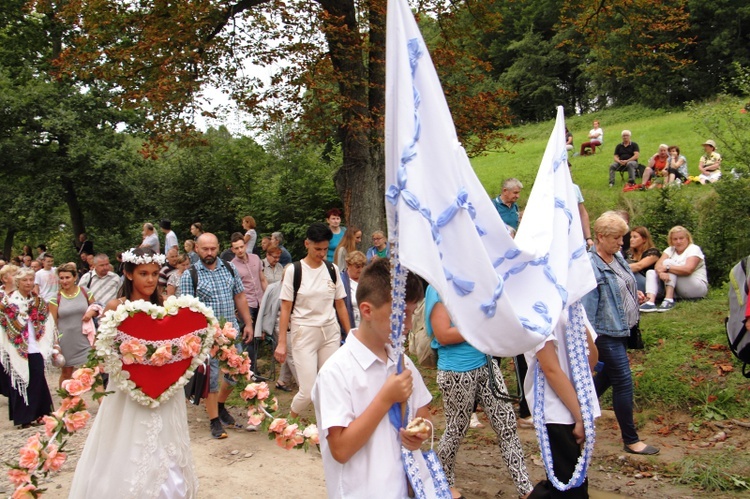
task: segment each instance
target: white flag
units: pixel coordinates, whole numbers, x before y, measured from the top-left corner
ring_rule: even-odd
[[[493,204],[474,172],[457,135],[439,80],[411,11],[406,0],[388,0],[386,66],[386,203],[390,236],[398,238],[401,264],[425,278],[438,291],[456,326],[467,341],[486,354],[508,357],[530,350],[550,334],[561,312],[595,286],[593,275],[581,229],[576,199],[568,170],[564,134],[564,117],[561,107],[515,240],[511,238]]]

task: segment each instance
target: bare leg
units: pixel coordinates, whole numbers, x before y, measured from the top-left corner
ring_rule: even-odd
[[[61,372],[61,374],[59,380],[59,386],[62,387],[62,382],[66,380],[71,379],[75,368],[72,366],[70,367],[62,367]]]
[[[213,393],[209,393],[205,403],[208,416],[210,420],[218,418],[218,399],[219,393],[215,392]]]

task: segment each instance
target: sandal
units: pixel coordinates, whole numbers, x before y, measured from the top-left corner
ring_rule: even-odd
[[[292,390],[292,389],[285,385],[283,385],[277,382],[275,385],[276,389],[286,392],[291,392]]]

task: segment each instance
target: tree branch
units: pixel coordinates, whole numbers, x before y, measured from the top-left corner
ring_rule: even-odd
[[[232,18],[237,14],[262,4],[269,3],[270,0],[241,0],[236,3],[228,6],[222,13],[220,13],[218,21],[212,32],[204,39],[204,42],[209,42],[218,35]]]

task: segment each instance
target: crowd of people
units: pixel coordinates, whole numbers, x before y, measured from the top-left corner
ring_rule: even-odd
[[[275,388],[286,392],[298,387],[288,412],[295,419],[314,403],[329,490],[337,486],[354,495],[367,480],[355,484],[348,475],[357,469],[364,477],[373,472],[357,453],[362,450],[384,457],[395,451],[383,442],[372,444],[373,436],[388,429],[387,409],[392,403],[410,400],[414,416],[423,416],[431,398],[414,364],[397,376],[387,345],[390,319],[389,244],[384,231],[373,231],[370,248],[361,248],[362,230],[342,225],[342,211],[333,208],[326,213],[326,223],[313,223],[306,232],[304,257],[294,263],[279,232],[259,238],[253,216],[241,219],[242,230],[232,234],[227,251],[221,253],[218,238],[196,222],[181,248],[169,220],[159,222],[163,243],[153,223],[144,223],[136,255],[162,254],[163,263],[147,276],[138,275],[140,265],[124,262],[115,269],[105,253],[94,254],[92,242],[83,234],[76,244],[82,261],[55,266],[54,256],[41,244],[35,257],[24,253],[13,265],[0,260],[0,309],[6,319],[9,306],[27,310],[25,323],[2,322],[7,333],[0,338],[1,360],[0,391],[9,398],[10,418],[21,427],[40,424],[40,418],[54,410],[44,374],[44,363],[55,347],[62,353],[60,383],[71,377],[74,368],[84,363],[96,337],[96,317],[133,296],[195,295],[221,319],[233,322],[240,335],[238,341],[256,366],[256,338],[274,337],[274,357],[282,366]],[[707,295],[707,283],[704,256],[687,229],[677,226],[669,231],[667,249],[658,251],[646,226],[629,228],[626,213],[606,212],[591,225],[579,187],[574,186],[591,262],[599,286],[582,299],[594,365],[600,361],[591,382],[598,396],[612,386],[613,404],[626,452],[649,455],[660,451],[639,438],[633,418],[633,385],[627,353],[628,339],[639,328],[640,313],[671,311],[676,299],[696,299]],[[506,465],[520,497],[529,497],[533,490],[518,435],[518,426],[532,427],[533,393],[522,397],[517,416],[496,359],[489,358],[465,341],[432,286],[424,294],[418,280],[407,303],[407,319],[419,300],[424,300],[426,330],[437,353],[438,382],[443,398],[446,426],[437,448],[453,497],[462,496],[456,485],[455,462],[460,444],[481,406],[495,432]],[[554,448],[572,450],[583,440],[579,406],[570,403],[570,374],[559,369],[564,356],[552,342],[516,359],[522,383],[529,363],[549,370],[554,390],[547,426]],[[218,359],[212,358],[206,407],[212,437],[228,438],[227,428],[258,429],[252,425],[239,425],[226,403],[234,388],[232,379],[219,376]],[[493,203],[512,236],[524,215],[518,204],[523,183],[510,177]],[[663,145],[649,163],[649,171],[687,168],[678,148]],[[417,449],[427,434],[401,434],[404,447]],[[603,133],[596,122],[585,148],[593,150],[602,144]],[[384,376],[369,373],[368,365],[378,365]],[[585,497],[586,484],[569,497]],[[628,134],[623,133],[624,147],[635,145]],[[570,456],[558,459],[563,466],[569,464]],[[628,168],[630,157],[617,164]],[[349,461],[357,466],[341,467]]]
[[[704,184],[717,182],[722,176],[721,169],[722,157],[717,151],[717,146],[714,140],[707,140],[702,144],[703,152],[698,161],[698,175],[690,175],[688,168],[688,161],[678,145],[660,144],[656,153],[650,156],[644,165],[639,145],[632,140],[632,132],[624,129],[621,133],[621,142],[615,146],[613,160],[609,168],[609,187],[615,186],[615,173],[627,174],[627,182],[623,190],[643,190],[657,187],[685,185],[694,182]],[[581,144],[580,149],[574,156],[587,156],[596,154],[597,147],[602,148],[604,137],[604,132],[598,120],[594,120],[593,127],[588,134],[587,140]],[[566,148],[573,151],[573,134],[566,127]],[[638,178],[642,178],[641,183],[637,183]]]

